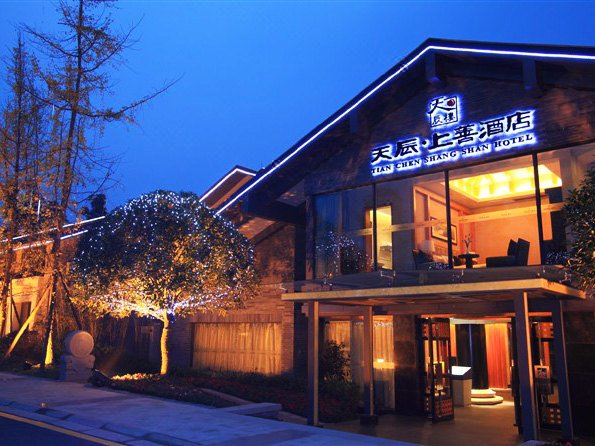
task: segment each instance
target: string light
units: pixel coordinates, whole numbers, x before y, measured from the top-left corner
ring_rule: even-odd
[[[199,311],[222,311],[236,307],[245,299],[254,296],[258,279],[254,266],[254,252],[249,242],[230,222],[214,213],[193,194],[157,191],[139,197],[114,210],[81,241],[74,265],[73,273],[79,289],[78,303],[97,311],[123,317],[132,313],[163,320],[167,314],[169,318]]]

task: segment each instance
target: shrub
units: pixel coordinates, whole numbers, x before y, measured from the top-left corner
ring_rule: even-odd
[[[327,340],[324,343],[320,352],[319,361],[319,375],[321,381],[346,381],[349,376],[350,357],[345,351],[345,344],[340,344],[332,340]]]
[[[116,349],[95,346],[94,355],[96,356],[95,367],[104,373],[110,375],[117,374],[140,373],[153,373],[159,370],[159,366],[142,357],[130,354],[124,348]]]
[[[209,370],[179,369],[172,371],[173,376],[184,378],[188,384],[215,390],[255,402],[269,402],[280,403],[284,410],[305,417],[307,409],[307,384],[305,380],[297,378],[292,374],[274,375],[264,375],[256,373],[226,372],[221,372]],[[357,409],[359,397],[359,390],[357,385],[351,382],[343,380],[326,380],[320,382],[319,393],[319,410],[321,422],[336,422],[350,420],[357,417]]]

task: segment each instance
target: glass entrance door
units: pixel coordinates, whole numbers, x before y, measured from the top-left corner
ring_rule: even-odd
[[[421,318],[420,323],[420,345],[423,345],[423,375],[421,381],[423,385],[424,408],[429,418],[434,422],[454,419],[454,411],[452,393],[451,368],[450,359],[451,355],[450,336],[450,319],[438,318]]]

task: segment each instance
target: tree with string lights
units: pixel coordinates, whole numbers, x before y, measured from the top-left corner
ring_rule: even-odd
[[[160,320],[163,324],[161,339],[161,374],[167,374],[169,369],[168,337],[176,317],[198,312],[221,312],[241,306],[244,301],[256,294],[258,279],[254,266],[254,255],[250,242],[230,223],[203,204],[195,194],[184,192],[155,191],[141,196],[114,210],[81,241],[73,266],[73,277],[77,291],[76,304],[96,314],[108,314],[115,317],[126,317],[132,313]]]

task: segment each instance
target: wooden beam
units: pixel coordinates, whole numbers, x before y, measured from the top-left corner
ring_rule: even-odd
[[[250,215],[256,216],[270,220],[279,221],[296,225],[305,225],[306,220],[305,215],[305,210],[303,206],[293,206],[282,202],[274,201],[265,204],[257,200],[251,200],[249,194],[242,203],[242,211]]]
[[[358,132],[359,130],[359,115],[357,110],[353,110],[349,115],[349,132],[353,134]]]
[[[319,302],[308,302],[308,366],[308,392],[307,423],[316,427],[319,423],[318,391],[319,377]]]
[[[553,302],[552,314],[555,358],[555,366],[558,389],[560,412],[561,410],[561,428],[563,438],[568,440],[572,439],[574,435],[568,378],[567,361],[564,324],[564,312],[560,300]]]
[[[436,58],[436,53],[433,51],[429,51],[425,56],[425,73],[426,79],[429,83],[438,88],[444,87],[446,83],[445,77],[439,74],[438,66]]]
[[[389,314],[402,315],[408,315],[429,314],[433,315],[444,314],[462,314],[493,315],[514,313],[514,307],[511,301],[497,301],[495,302],[474,302],[456,303],[430,304],[403,304],[383,305],[381,308]]]
[[[585,299],[586,295],[583,291],[558,283],[549,281],[543,278],[535,278],[531,279],[525,279],[464,283],[457,283],[430,285],[410,286],[364,289],[286,293],[282,295],[282,301],[302,301],[317,300],[323,302],[327,300],[340,301],[358,300],[363,300],[372,298],[407,297],[434,297],[438,295],[449,296],[454,295],[458,296],[480,294],[478,295],[498,293],[519,292],[526,290],[545,293],[552,295],[564,296]]]
[[[523,81],[525,90],[533,97],[538,97],[542,95],[542,90],[539,83],[538,74],[537,68],[535,60],[527,59],[523,59]]]
[[[35,306],[26,320],[17,333],[9,348],[4,356],[5,359],[9,357],[22,335],[29,325],[34,319],[35,316],[40,308],[41,304],[50,293],[51,287],[48,285],[44,293]]]
[[[538,440],[538,432],[535,400],[534,395],[534,389],[530,335],[528,300],[528,292],[517,293],[514,299],[516,331],[517,339],[517,365],[519,377],[519,387],[521,403],[522,431],[524,441],[534,440]]]

